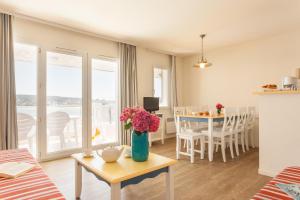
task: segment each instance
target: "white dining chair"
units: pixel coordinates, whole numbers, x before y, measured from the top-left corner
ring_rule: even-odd
[[[236,153],[238,157],[239,155],[239,142],[240,142],[242,147],[242,151],[245,152],[245,129],[247,118],[247,108],[245,107],[240,107],[239,109],[238,107],[238,112],[236,118],[236,124],[234,128],[234,138]]]
[[[31,131],[34,125],[35,125],[35,121],[33,117],[30,115],[23,113],[17,113],[17,118],[18,136],[18,140],[26,140],[28,141],[29,149],[32,150],[33,145],[33,141],[34,133]]]
[[[57,111],[59,112],[54,112],[47,115],[47,127],[49,131],[49,133],[48,131],[49,136],[58,136],[60,139],[60,146],[62,150],[65,146],[65,141],[64,130],[68,123],[69,123],[70,119],[69,115],[65,112]]]
[[[174,119],[176,125],[177,122],[177,115],[182,115],[186,114],[186,107],[174,107],[174,111],[173,115],[174,113]]]
[[[250,136],[252,148],[255,148],[254,137],[255,120],[256,116],[256,111],[255,107],[248,107],[247,112],[247,120],[245,126],[245,143],[247,151],[249,150],[249,133],[250,135]]]
[[[177,115],[185,115],[186,113],[186,107],[174,107],[173,111],[174,111],[174,117],[175,127],[177,123]],[[187,122],[181,122],[181,123],[186,130],[187,127]],[[184,148],[186,147],[186,143],[187,143],[185,139],[184,140]],[[177,128],[176,130],[176,135],[177,133]]]
[[[190,157],[191,164],[192,163],[194,163],[195,152],[198,153],[200,153],[200,157],[202,157],[203,150],[203,146],[201,145],[199,150],[195,149],[195,141],[202,139],[204,135],[202,134],[204,133],[194,131],[191,129],[186,129],[185,125],[184,127],[184,122],[180,121],[178,116],[177,115],[176,126],[176,159],[180,159],[180,155],[185,155]],[[185,152],[181,151],[181,141],[183,140],[186,142],[187,146],[187,151]]]
[[[183,115],[188,114],[186,115],[191,115],[195,113],[200,112],[207,111],[208,106],[198,106],[200,107],[193,106],[190,106],[186,107],[174,107],[174,115],[175,123],[176,125],[177,115]],[[207,123],[193,122],[187,121],[183,121],[182,123],[181,121],[182,128],[184,128],[186,132],[200,132],[203,130],[207,130]],[[185,149],[187,145],[190,145],[186,142],[188,141],[184,139],[184,143],[183,146]],[[198,140],[196,140],[196,145],[198,144]],[[188,151],[188,148],[187,149]]]
[[[233,142],[234,128],[236,121],[237,110],[236,108],[232,108],[228,107],[224,109],[224,120],[222,128],[214,128],[212,135],[213,139],[213,144],[211,145],[220,145],[221,147],[223,161],[226,162],[226,156],[225,151],[227,143],[228,144],[230,149],[231,157],[234,158],[233,149]],[[202,131],[202,134],[206,133],[207,134],[209,133],[206,131]],[[205,143],[208,143],[208,141],[205,141]],[[202,143],[201,146],[204,146]]]

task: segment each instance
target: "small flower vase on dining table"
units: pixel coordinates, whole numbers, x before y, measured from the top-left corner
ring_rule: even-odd
[[[217,114],[220,115],[221,113],[221,109],[217,109]]]
[[[147,160],[148,159],[149,151],[148,134],[148,132],[138,132],[134,130],[132,132],[132,159],[137,162],[142,162]]]

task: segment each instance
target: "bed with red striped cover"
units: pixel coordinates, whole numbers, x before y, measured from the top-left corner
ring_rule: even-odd
[[[23,175],[14,179],[10,179],[0,178],[0,199],[3,200],[49,200],[47,199],[56,200],[60,200],[65,199],[64,197],[57,188],[51,181],[40,166],[28,151],[27,149],[20,149],[16,150],[8,150],[0,151],[0,163],[9,162],[27,162],[33,164],[37,164],[37,167]]]
[[[268,183],[251,199],[254,200],[293,200],[293,198],[289,196],[275,185],[278,183],[293,184],[300,184],[300,167],[289,167],[285,169]]]

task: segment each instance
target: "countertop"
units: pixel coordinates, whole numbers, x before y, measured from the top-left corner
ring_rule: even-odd
[[[300,90],[267,90],[263,91],[257,91],[252,94],[259,95],[265,95],[278,94],[282,94],[280,95],[286,94],[284,95],[289,94],[300,94]]]

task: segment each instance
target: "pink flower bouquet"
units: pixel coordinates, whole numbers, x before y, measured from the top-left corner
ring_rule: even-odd
[[[124,124],[125,129],[129,129],[133,127],[133,129],[137,132],[143,133],[144,132],[155,132],[157,131],[159,127],[160,121],[159,117],[153,114],[151,114],[142,108],[138,107],[133,107],[135,108],[125,108],[122,112],[120,117],[120,121],[125,123]]]
[[[216,104],[217,113],[220,114],[223,107],[224,109],[224,107],[222,104],[218,103]]]

